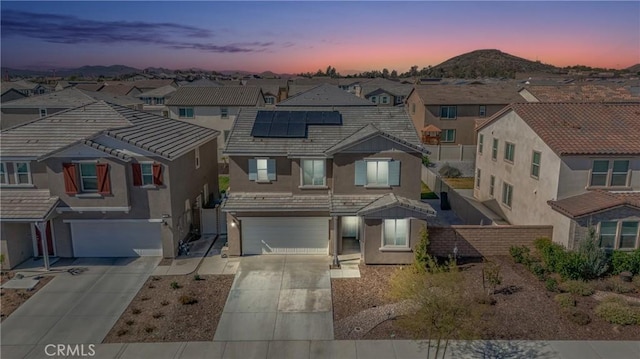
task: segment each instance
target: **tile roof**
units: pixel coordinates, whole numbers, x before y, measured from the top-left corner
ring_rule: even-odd
[[[20,99],[6,102],[2,104],[2,108],[38,108],[42,107],[51,108],[69,108],[82,106],[96,101],[91,97],[81,90],[73,87],[59,91],[51,92],[39,95],[36,95]]]
[[[324,155],[330,149],[349,137],[360,131],[369,124],[373,124],[380,131],[402,140],[418,148],[422,147],[413,123],[407,114],[404,108],[392,107],[362,106],[352,106],[348,107],[336,107],[332,109],[339,111],[342,116],[343,125],[337,126],[324,125],[320,126],[308,125],[307,138],[255,138],[250,135],[258,111],[277,111],[281,110],[292,111],[320,111],[327,110],[327,107],[291,107],[270,109],[258,108],[244,108],[239,114],[235,121],[227,142],[225,153],[231,155],[253,154],[276,155]]]
[[[514,102],[522,102],[523,98],[518,94],[519,85],[508,83],[499,83],[497,84],[471,85],[416,85],[414,90],[421,99],[425,105],[456,105],[475,104],[482,105],[503,104],[505,105]]]
[[[572,84],[568,85],[544,86],[526,86],[525,89],[541,102],[640,102],[640,96],[632,93],[630,88],[613,84],[609,85],[595,84]]]
[[[82,90],[89,91],[98,91],[101,89],[105,86],[104,83],[96,83],[92,84],[79,84],[75,85],[75,88]]]
[[[262,93],[259,87],[243,86],[223,86],[221,87],[180,87],[166,103],[169,106],[257,106]]]
[[[296,95],[278,103],[277,107],[294,106],[300,107],[303,106],[374,106],[376,105],[367,100],[356,96],[343,90],[336,86],[328,84],[323,84]]]
[[[223,84],[219,82],[204,78],[201,78],[190,82],[186,82],[181,84],[182,87],[218,87],[223,86]]]
[[[170,85],[165,86],[154,89],[135,95],[135,97],[139,98],[160,97],[164,97],[175,92],[178,89]]]
[[[329,195],[294,195],[291,193],[234,193],[232,192],[223,204],[223,210],[228,212],[245,211],[274,211],[278,212],[287,211],[329,211]]]
[[[143,101],[135,97],[123,95],[117,95],[106,92],[95,92],[79,90],[90,97],[95,100],[102,101],[119,105],[124,106],[140,105],[144,103]]]
[[[112,85],[106,84],[105,86],[101,87],[99,91],[102,92],[107,92],[111,94],[125,96],[123,95],[127,95],[133,91],[137,90],[141,90],[133,84],[120,84]]]
[[[373,202],[359,210],[357,215],[365,215],[370,214],[391,208],[400,207],[429,216],[435,216],[436,212],[429,204],[416,200],[409,199],[401,196],[398,196],[392,193],[389,193],[380,197]]]
[[[37,221],[45,219],[50,212],[55,208],[60,198],[51,196],[49,190],[2,190],[2,191],[0,198],[0,220],[5,221]]]
[[[19,80],[17,81],[2,81],[1,88],[2,86],[2,92],[4,92],[12,88],[18,90],[32,90],[38,87],[40,84],[29,81],[23,80]]]
[[[618,192],[592,191],[586,193],[559,200],[547,202],[551,208],[571,218],[577,218],[622,206],[628,206],[636,208],[640,212],[640,191],[630,192]]]
[[[373,95],[377,90],[381,89],[392,94],[396,96],[408,96],[413,89],[413,85],[403,83],[381,78],[376,78],[361,82],[362,94],[366,96]]]
[[[512,110],[555,152],[560,155],[640,155],[640,103],[632,104],[574,103],[522,103],[510,105],[479,126],[480,130]]]
[[[325,151],[328,154],[335,154],[356,144],[376,136],[381,136],[411,148],[414,150],[419,152],[426,151],[422,146],[417,146],[412,143],[388,134],[379,130],[374,124],[368,124],[350,136]]]
[[[168,159],[176,158],[193,148],[209,141],[217,136],[220,132],[190,123],[179,121],[113,104],[100,101],[88,105],[61,112],[2,131],[2,140],[0,144],[0,151],[3,156],[12,157],[42,158],[76,143],[92,139],[102,133],[159,155]]]
[[[356,215],[359,210],[370,204],[382,196],[383,195],[332,195],[330,203],[331,207],[330,210],[331,214],[340,215]]]

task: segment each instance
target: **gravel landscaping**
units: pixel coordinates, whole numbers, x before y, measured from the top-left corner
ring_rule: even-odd
[[[540,281],[523,266],[515,263],[510,257],[490,258],[501,267],[502,282],[497,288],[494,305],[484,304],[484,312],[480,330],[482,339],[537,340],[640,340],[640,331],[638,326],[627,326],[610,324],[595,315],[594,311],[599,302],[593,296],[577,297],[574,310],[588,314],[590,322],[584,325],[574,323],[566,312],[554,299],[557,293],[546,291],[544,282]],[[359,339],[415,339],[414,335],[399,325],[395,314],[388,315],[389,311],[384,309],[379,316],[357,316],[360,312],[383,306],[387,306],[393,302],[386,296],[389,285],[389,279],[398,266],[370,266],[360,265],[361,278],[339,279],[332,279],[332,288],[334,311],[334,330],[336,339],[346,339],[353,338],[353,328],[360,327]],[[472,263],[462,266],[466,289],[471,293],[482,293],[482,273],[483,263]],[[372,320],[379,324],[371,325]],[[350,328],[344,328],[346,322]]]
[[[32,290],[20,289],[0,289],[0,321],[2,321],[8,317],[12,313],[24,303],[39,290],[52,280],[53,276],[46,276],[39,280],[38,284]],[[14,274],[13,272],[2,272],[0,279],[0,284],[4,283],[12,278]]]
[[[194,341],[212,341],[234,278],[234,275],[217,275],[197,276],[189,275],[187,276],[153,276],[149,278],[128,307],[105,338],[104,343],[159,342]]]

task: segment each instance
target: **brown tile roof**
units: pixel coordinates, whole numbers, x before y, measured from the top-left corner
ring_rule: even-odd
[[[78,89],[82,90],[95,92],[98,91],[104,87],[104,83],[97,83],[95,84],[77,84],[75,87]]]
[[[551,201],[547,202],[551,208],[571,218],[577,218],[622,206],[628,206],[636,208],[640,211],[640,191],[628,192],[618,192],[592,191],[583,194],[566,198],[561,200]]]
[[[628,104],[578,103],[521,103],[509,105],[477,128],[480,130],[513,110],[557,155],[640,155],[640,103]]]
[[[0,219],[4,221],[36,221],[45,219],[48,215],[58,203],[59,198],[55,196],[52,197],[49,190],[3,190],[0,199]]]
[[[169,106],[256,106],[262,94],[260,87],[244,86],[225,86],[221,87],[180,87],[166,103]]]
[[[510,82],[505,84],[464,85],[416,85],[413,91],[420,97],[425,105],[458,105],[475,104],[482,105],[503,104],[505,105],[514,102],[519,102],[523,101],[522,97],[518,94],[519,86]]]
[[[137,89],[139,90],[135,85],[129,84],[120,84],[116,85],[106,85],[100,89],[100,92],[107,92],[115,95],[119,95],[123,96],[127,95],[133,91]]]
[[[640,97],[632,93],[629,88],[622,86],[595,84],[572,84],[570,85],[544,86],[527,86],[525,89],[541,102],[640,102]]]

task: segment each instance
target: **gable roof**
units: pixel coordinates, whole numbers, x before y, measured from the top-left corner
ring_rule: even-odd
[[[400,196],[398,196],[393,193],[389,193],[382,196],[358,211],[358,215],[365,216],[388,209],[395,208],[402,208],[423,216],[435,216],[436,214],[435,210],[428,204],[420,201],[410,199]]]
[[[92,139],[102,133],[159,155],[168,159],[176,158],[193,148],[209,141],[217,136],[220,132],[193,124],[171,119],[156,115],[101,101],[58,113],[2,131],[2,141],[0,145],[0,151],[4,157],[21,157],[41,159],[77,143]]]
[[[472,85],[416,85],[411,93],[415,92],[421,99],[425,105],[494,105],[492,104],[505,105],[514,102],[523,101],[522,97],[518,94],[519,86],[512,83],[500,83],[496,84]]]
[[[7,108],[58,108],[67,109],[86,105],[94,102],[97,100],[101,100],[122,105],[127,105],[140,104],[143,102],[133,97],[125,96],[120,96],[109,93],[93,92],[80,89],[76,87],[66,88],[66,89],[28,97],[3,103],[2,107]]]
[[[3,221],[19,221],[24,222],[41,221],[47,218],[60,200],[57,196],[51,196],[49,190],[3,190],[0,199],[0,219]]]
[[[33,90],[43,85],[40,84],[25,80],[18,80],[16,81],[2,81],[2,92],[4,92],[12,88],[20,91],[29,90]]]
[[[305,106],[338,106],[342,107],[347,106],[374,106],[376,105],[367,100],[356,96],[343,90],[336,86],[328,84],[322,84],[313,88],[289,98],[277,104],[278,107],[294,106],[298,107]]]
[[[510,105],[479,126],[478,131],[513,111],[558,155],[640,155],[640,103],[630,104],[574,103],[520,103]]]
[[[158,98],[164,97],[175,92],[177,89],[174,87],[170,85],[165,86],[154,89],[135,95],[135,97],[139,98],[160,97]]]
[[[98,91],[104,87],[106,85],[102,82],[100,83],[83,83],[75,85],[74,87],[81,90],[90,91]]]
[[[178,88],[166,105],[171,106],[257,106],[262,95],[260,87],[244,86],[223,86],[221,87],[182,87]]]
[[[413,89],[413,85],[406,84],[382,78],[376,78],[366,81],[361,81],[362,94],[367,97],[376,94],[380,90],[391,94],[395,96],[408,96]]]
[[[330,148],[325,151],[329,155],[337,153],[358,144],[375,137],[378,136],[386,138],[401,145],[405,146],[412,150],[420,152],[428,152],[421,146],[417,146],[412,143],[379,130],[376,126],[370,123]]]
[[[577,218],[616,208],[622,206],[627,206],[635,208],[640,211],[640,192],[618,192],[596,191],[592,191],[582,194],[566,198],[561,200],[551,201],[546,202],[551,208],[564,215],[571,218]]]
[[[555,86],[535,85],[527,86],[520,91],[525,90],[541,102],[640,102],[640,96],[632,93],[631,89],[623,86],[595,84],[571,84],[569,85],[553,85]]]
[[[216,87],[223,86],[223,84],[219,82],[215,81],[205,78],[201,78],[190,82],[186,82],[179,85],[185,87]],[[171,85],[166,85],[169,86]]]
[[[133,91],[138,90],[136,91],[141,91],[136,85],[130,84],[119,84],[113,85],[105,84],[105,86],[101,87],[99,91],[102,92],[106,92],[117,95],[127,95]]]
[[[326,111],[328,107],[313,107],[259,108],[245,108],[241,110],[234,123],[225,148],[225,153],[233,155],[250,154],[297,155],[318,155],[325,156],[330,149],[352,136],[353,139],[361,139],[368,135],[375,133],[376,129],[395,138],[399,139],[416,148],[422,148],[415,128],[404,108],[392,107],[362,106],[349,106],[345,107],[336,107],[332,109],[339,111],[342,117],[342,125],[308,125],[306,138],[253,138],[251,133],[258,111]],[[373,127],[367,127],[370,123]]]

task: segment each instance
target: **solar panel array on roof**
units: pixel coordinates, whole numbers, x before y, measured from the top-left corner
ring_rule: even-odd
[[[258,111],[251,133],[252,137],[285,138],[305,138],[307,135],[307,127],[310,125],[342,125],[342,115],[337,111]]]

